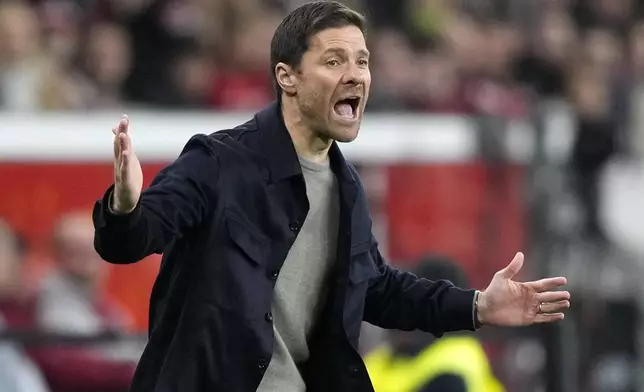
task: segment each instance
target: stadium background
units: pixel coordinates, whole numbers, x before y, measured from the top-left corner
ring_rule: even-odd
[[[520,249],[528,255],[524,279],[560,273],[570,277],[574,309],[564,323],[553,327],[485,331],[481,334],[497,372],[510,391],[644,391],[641,323],[644,193],[644,127],[643,121],[644,31],[640,4],[633,0],[477,0],[346,1],[369,16],[373,87],[366,120],[357,141],[341,148],[359,168],[367,188],[382,250],[392,264],[410,268],[416,258],[428,253],[442,253],[460,262],[478,289]],[[0,9],[0,217],[29,244],[22,261],[21,286],[37,298],[44,280],[60,267],[50,251],[59,219],[72,212],[88,213],[112,179],[110,129],[124,111],[130,115],[136,150],[143,162],[146,181],[176,156],[187,139],[194,133],[207,133],[239,124],[274,98],[268,67],[269,38],[283,14],[300,2],[272,0],[65,0],[1,1]],[[2,341],[19,340],[25,347],[54,348],[70,354],[82,349],[84,358],[98,356],[96,346],[106,341],[128,345],[130,362],[137,354],[147,326],[147,302],[160,259],[154,257],[135,265],[108,268],[96,295],[118,304],[132,322],[115,334],[81,333],[72,326],[57,337],[13,332],[42,330],[38,324],[8,327]],[[52,369],[45,354],[38,363],[49,382],[53,373],[82,372],[82,362],[68,362]],[[365,330],[364,351],[378,343],[379,330]],[[119,390],[97,385],[90,376],[78,391]],[[130,370],[126,365],[118,376],[126,379]],[[100,361],[124,361],[107,356]]]

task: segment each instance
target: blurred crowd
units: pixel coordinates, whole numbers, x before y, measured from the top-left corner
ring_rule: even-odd
[[[271,35],[284,13],[303,0],[4,0],[0,2],[0,107],[11,110],[86,110],[138,105],[147,107],[208,108],[218,110],[257,109],[274,98],[268,61]],[[618,94],[622,99],[612,100],[616,93],[637,92],[644,64],[644,25],[639,20],[642,9],[635,0],[543,0],[528,2],[516,0],[354,0],[346,2],[367,14],[371,22],[369,38],[372,54],[373,91],[370,110],[412,110],[428,112],[483,113],[522,116],[535,95],[565,97],[575,102],[584,115],[601,117],[614,110],[615,121],[624,122],[625,94]]]
[[[8,392],[75,392],[92,391],[121,392],[126,391],[133,374],[135,364],[141,353],[141,346],[127,341],[111,339],[130,330],[130,315],[102,290],[107,264],[101,261],[93,247],[93,227],[90,215],[78,213],[68,213],[57,222],[51,237],[51,262],[36,283],[26,279],[25,266],[27,250],[24,240],[0,219],[0,333],[4,338],[0,344],[0,390]]]

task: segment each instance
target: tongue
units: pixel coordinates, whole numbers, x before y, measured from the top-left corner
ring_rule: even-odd
[[[353,117],[353,110],[352,106],[348,103],[344,103],[340,102],[335,105],[335,110],[340,116],[349,118]]]

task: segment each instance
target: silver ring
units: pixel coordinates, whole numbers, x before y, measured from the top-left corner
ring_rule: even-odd
[[[538,311],[537,313],[541,314],[542,312],[542,303],[539,303],[538,307]]]

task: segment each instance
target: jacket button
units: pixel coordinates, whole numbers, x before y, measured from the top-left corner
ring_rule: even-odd
[[[273,271],[270,276],[272,280],[277,280],[277,279],[279,275],[279,271]]]
[[[354,374],[358,373],[359,372],[359,368],[356,366],[351,366],[350,368],[350,372]]]
[[[273,320],[273,316],[271,312],[269,312],[265,314],[265,320],[268,322],[272,322]]]
[[[299,225],[296,223],[291,223],[289,227],[289,229],[293,232],[297,232],[299,229]]]
[[[257,366],[260,370],[262,370],[266,369],[266,362],[264,361],[260,361]]]

